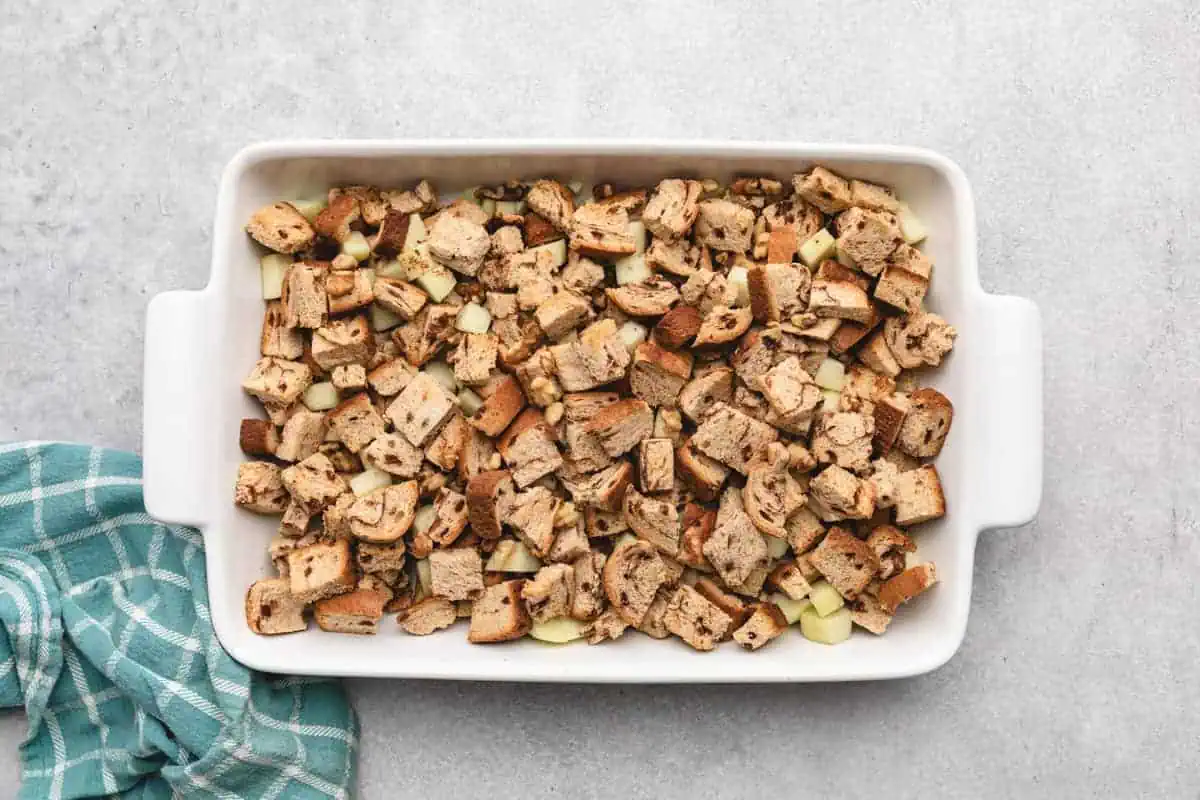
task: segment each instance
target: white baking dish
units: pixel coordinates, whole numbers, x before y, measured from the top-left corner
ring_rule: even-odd
[[[146,340],[144,433],[145,507],[160,520],[196,526],[205,537],[212,618],[219,640],[234,657],[250,666],[271,672],[358,676],[581,682],[730,682],[883,679],[925,673],[948,661],[962,642],[969,609],[976,538],[983,529],[1021,525],[1033,518],[1040,500],[1042,469],[1042,389],[1041,330],[1038,309],[1028,300],[984,294],[978,282],[974,207],[967,180],[956,164],[930,151],[887,146],[653,142],[317,141],[261,144],[240,151],[224,172],[217,203],[211,281],[203,291],[161,293],[149,305]],[[275,199],[313,196],[333,184],[362,183],[401,187],[427,176],[443,193],[472,185],[547,174],[589,182],[607,180],[645,186],[668,174],[727,179],[735,174],[770,174],[786,178],[816,161],[844,174],[893,185],[931,230],[926,249],[937,267],[928,305],[959,327],[957,348],[931,380],[957,407],[952,434],[937,463],[945,484],[949,515],[916,531],[921,557],[937,561],[942,584],[901,612],[885,637],[857,632],[849,642],[833,648],[810,643],[795,632],[752,654],[729,644],[710,654],[697,653],[676,640],[656,641],[637,633],[603,646],[548,646],[529,640],[498,646],[470,646],[461,627],[429,637],[404,636],[389,618],[376,637],[355,637],[318,631],[273,638],[254,636],[243,621],[243,597],[249,583],[272,572],[265,550],[277,521],[239,511],[230,498],[239,461],[238,420],[262,412],[238,387],[256,360],[262,312],[256,247],[242,229],[252,211]]]

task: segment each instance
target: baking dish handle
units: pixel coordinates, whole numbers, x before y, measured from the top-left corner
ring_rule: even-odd
[[[202,484],[206,479],[204,465],[212,462],[206,455],[205,437],[212,434],[207,422],[208,410],[203,402],[202,380],[209,358],[209,347],[204,325],[209,296],[203,291],[174,291],[159,294],[151,299],[147,311],[144,357],[143,464],[144,503],[148,513],[162,522],[198,526],[205,522],[201,500],[205,495]]]
[[[1042,330],[1039,310],[1033,302],[1019,297],[990,295],[985,298],[980,316],[984,347],[981,364],[989,377],[982,404],[984,413],[980,427],[985,436],[983,481],[977,488],[976,500],[981,529],[1007,528],[1025,525],[1035,517],[1041,500],[1043,469],[1043,399]]]

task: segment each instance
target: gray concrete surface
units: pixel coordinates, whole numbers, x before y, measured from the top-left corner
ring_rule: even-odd
[[[838,3],[524,3],[325,4],[308,12],[296,3],[138,4],[101,1],[7,4],[1,12],[0,225],[0,436],[85,440],[129,449],[139,446],[141,343],[144,303],[157,291],[205,283],[216,180],[225,161],[245,142],[284,136],[667,136],[911,143],[941,149],[963,164],[978,194],[982,279],[989,290],[1032,296],[1044,310],[1046,342],[1046,490],[1040,521],[1024,529],[983,536],[969,632],[957,659],[930,677],[884,684],[761,688],[599,688],[351,682],[364,728],[360,784],[362,797],[688,797],[838,796],[843,797],[1195,797],[1200,780],[1199,636],[1195,625],[1200,432],[1193,408],[1200,362],[1200,147],[1200,11],[1188,0],[1131,3],[1025,0],[879,0]],[[0,716],[0,786],[13,787],[23,718]]]

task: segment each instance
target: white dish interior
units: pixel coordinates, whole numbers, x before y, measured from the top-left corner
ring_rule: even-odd
[[[930,671],[951,658],[963,638],[970,602],[974,547],[980,529],[1026,522],[1036,510],[1041,485],[1041,394],[1040,327],[1036,309],[1026,301],[985,295],[978,285],[973,204],[964,176],[949,160],[925,151],[886,147],[659,143],[315,142],[257,145],[238,154],[225,173],[217,209],[211,282],[203,292],[168,293],[152,303],[147,334],[146,503],[155,517],[199,526],[205,536],[212,617],[221,643],[239,660],[258,669],[286,673],[508,680],[691,682],[848,680],[897,677]],[[947,495],[948,517],[914,529],[922,560],[936,560],[942,583],[899,614],[886,635],[878,638],[858,629],[847,643],[832,648],[808,642],[795,630],[755,654],[728,644],[709,654],[696,653],[678,640],[657,641],[636,632],[605,646],[549,646],[528,639],[500,646],[469,645],[462,625],[429,637],[405,636],[388,616],[375,637],[336,635],[316,630],[280,637],[257,637],[244,623],[243,598],[249,583],[274,573],[265,550],[278,521],[235,509],[230,496],[241,453],[236,435],[240,418],[262,416],[261,408],[238,387],[258,357],[258,336],[263,313],[257,264],[261,252],[242,229],[253,210],[275,200],[318,196],[331,185],[357,183],[404,187],[428,177],[443,194],[510,178],[552,175],[573,181],[651,185],[668,174],[726,180],[737,174],[789,176],[818,162],[842,174],[892,185],[931,231],[923,248],[937,266],[927,305],[960,329],[956,350],[927,380],[956,404],[952,434],[936,463]]]

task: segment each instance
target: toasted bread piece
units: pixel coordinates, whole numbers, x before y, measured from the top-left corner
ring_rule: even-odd
[[[712,568],[703,552],[703,546],[710,536],[715,525],[716,513],[693,503],[688,503],[685,507],[681,521],[683,530],[676,559],[683,565],[702,572],[711,572]]]
[[[757,650],[785,632],[788,626],[786,618],[777,605],[768,601],[757,605],[750,616],[733,634],[733,639],[746,650]]]
[[[325,416],[331,434],[339,441],[343,443],[350,452],[357,454],[385,432],[386,422],[373,405],[367,393],[361,392],[343,401]]]
[[[554,520],[563,501],[542,486],[535,486],[527,491],[518,493],[511,502],[510,509],[505,520],[516,532],[519,538],[537,558],[544,559],[548,557],[555,541]]]
[[[812,281],[810,273],[800,264],[767,263],[753,265],[748,272],[748,283],[753,317],[760,322],[778,322],[790,320],[791,316],[804,311],[808,306]]]
[[[591,314],[591,305],[585,298],[569,290],[554,292],[551,297],[540,304],[535,311],[535,318],[544,333],[551,339],[558,339],[587,320]]]
[[[338,475],[328,457],[318,452],[298,463],[283,470],[280,474],[282,482],[294,501],[301,504],[311,513],[315,513],[331,503],[348,488],[344,479]]]
[[[694,422],[701,423],[721,403],[730,403],[733,397],[734,387],[734,372],[726,367],[716,367],[696,376],[681,389],[677,400],[680,410]]]
[[[420,489],[416,481],[406,481],[401,483],[384,486],[356,499],[346,514],[351,534],[361,541],[379,544],[390,544],[399,541],[413,524]]]
[[[243,453],[253,456],[269,456],[274,455],[280,443],[279,433],[275,426],[269,420],[251,419],[243,419],[240,424],[239,435],[239,446]]]
[[[444,487],[439,491],[434,504],[435,514],[433,521],[426,534],[436,544],[442,547],[446,547],[455,542],[466,528],[469,520],[466,497],[458,492]]]
[[[651,317],[664,315],[680,299],[680,295],[674,284],[662,278],[652,278],[644,282],[628,284],[615,288],[606,289],[607,298],[622,311],[631,316],[638,317]]]
[[[530,209],[559,231],[566,232],[570,230],[572,217],[576,207],[574,194],[566,187],[557,181],[545,179],[533,182],[524,198]]]
[[[892,212],[878,211],[855,207],[840,214],[837,220],[837,251],[850,257],[858,269],[873,277],[878,276],[886,264],[888,257],[904,242],[896,216]]]
[[[895,482],[896,500],[896,524],[900,526],[910,526],[942,517],[946,511],[946,503],[939,475],[934,465],[925,465],[915,469],[901,473]]]
[[[457,610],[454,602],[440,597],[427,597],[401,612],[397,618],[400,628],[409,634],[424,636],[449,627],[457,620]]]
[[[848,181],[823,167],[817,166],[805,174],[797,174],[793,179],[793,187],[796,194],[826,214],[835,214],[850,208],[853,204],[852,192]]]
[[[808,310],[820,317],[842,319],[865,324],[871,320],[874,312],[871,300],[863,289],[852,282],[817,279],[812,282],[809,298]]]
[[[691,375],[693,360],[689,354],[667,350],[652,342],[642,342],[635,349],[629,375],[629,382],[632,393],[654,407],[675,408],[679,394]]]
[[[853,412],[835,412],[823,415],[818,419],[811,438],[811,449],[819,464],[831,463],[861,475],[869,471],[875,425],[874,418]]]
[[[841,519],[869,519],[875,511],[875,496],[873,486],[868,482],[860,479],[852,473],[834,464],[827,468],[814,478],[809,485],[809,502],[830,513],[822,515],[823,519],[834,521]]]
[[[484,589],[481,558],[479,552],[473,548],[459,547],[432,551],[428,558],[431,580],[431,593],[435,596],[453,600],[464,600],[471,599]]]
[[[664,314],[656,324],[654,330],[654,338],[661,346],[670,350],[676,350],[683,347],[696,336],[702,326],[703,318],[699,310],[693,306],[682,304],[677,304]]]
[[[687,235],[697,218],[702,187],[697,180],[666,179],[660,182],[646,204],[642,216],[645,226],[654,236],[667,240],[679,239]]]
[[[614,609],[629,624],[635,626],[640,623],[665,578],[663,564],[653,546],[649,542],[639,541],[618,545],[605,563],[603,574],[603,583],[606,596]]]
[[[765,568],[768,564],[767,545],[745,511],[734,507],[725,507],[718,513],[714,530],[703,546],[703,553],[729,587],[741,586],[755,569]]]
[[[855,599],[879,573],[880,566],[876,555],[867,544],[840,527],[832,527],[822,542],[809,555],[810,562],[843,597],[849,600]]]
[[[429,374],[422,372],[416,374],[390,404],[387,409],[387,415],[397,430],[415,447],[421,447],[432,437],[449,418],[456,407],[455,399]]]
[[[767,445],[778,440],[778,432],[771,426],[756,420],[724,403],[719,403],[700,425],[691,441],[699,451],[744,474],[756,463],[764,458]]]
[[[609,608],[594,619],[585,630],[590,645],[598,644],[605,641],[614,640],[621,637],[629,627],[629,623],[613,608]]]
[[[522,589],[522,596],[532,620],[536,622],[545,622],[556,617],[567,616],[572,608],[572,598],[575,590],[573,566],[566,564],[559,563],[542,567],[532,580],[527,580]]]
[[[626,491],[624,502],[624,517],[629,526],[638,536],[654,545],[661,552],[674,557],[678,551],[680,531],[677,509],[673,503],[644,496],[635,489],[631,488]]]
[[[649,438],[640,442],[638,450],[638,468],[639,484],[644,492],[662,492],[670,490],[674,484],[674,448],[670,439],[662,438]]]
[[[262,635],[278,635],[306,630],[308,626],[304,616],[304,603],[291,595],[287,577],[260,580],[251,585],[245,598],[245,613],[248,625],[253,632]]]
[[[880,564],[879,580],[887,580],[904,571],[907,554],[916,552],[916,545],[902,530],[890,525],[882,525],[873,529],[866,541],[867,545],[875,554]]]
[[[295,403],[312,382],[312,371],[306,364],[272,357],[264,357],[257,362],[254,369],[241,385],[244,390],[267,405],[287,407]]]
[[[748,330],[752,321],[752,311],[749,307],[731,308],[719,304],[707,313],[694,340],[694,347],[718,346],[734,341]]]
[[[246,227],[246,231],[259,243],[276,252],[287,254],[293,254],[309,248],[315,239],[315,232],[309,222],[292,204],[285,202],[277,202],[258,209],[252,216]]]
[[[809,508],[801,508],[788,517],[785,527],[787,531],[789,544],[793,552],[798,555],[809,551],[825,534],[825,527],[817,516]]]
[[[630,226],[628,212],[618,205],[603,205],[596,203],[589,203],[575,210],[571,218],[569,233],[572,248],[584,256],[608,258],[633,254],[638,248]]]
[[[287,507],[290,499],[281,478],[281,468],[274,464],[262,461],[253,461],[239,464],[234,496],[235,504],[249,511],[261,514],[282,514]]]
[[[603,611],[605,600],[602,577],[604,565],[607,559],[603,553],[592,551],[576,560],[573,565],[574,574],[573,579],[574,590],[571,600],[570,617],[580,620],[590,620],[596,618]]]
[[[264,315],[260,339],[260,351],[262,356],[294,361],[302,358],[304,351],[304,340],[303,330],[286,325],[286,312],[281,301],[268,301]]]
[[[725,636],[732,624],[731,617],[689,585],[678,586],[669,602],[663,618],[664,626],[696,650],[705,651],[712,650]]]
[[[744,253],[750,248],[755,220],[754,211],[728,200],[712,199],[701,201],[698,205],[698,212],[694,227],[694,238],[697,243],[719,251]]]
[[[900,367],[912,369],[924,366],[939,366],[943,358],[952,348],[958,331],[938,315],[922,311],[918,311],[904,316],[888,318],[883,327],[883,338]]]
[[[466,493],[469,519],[473,532],[486,539],[497,539],[501,536],[503,515],[507,513],[510,504],[515,494],[515,490],[511,475],[507,469],[479,473],[468,481]]]
[[[338,539],[331,543],[318,543],[293,550],[287,554],[287,559],[291,594],[299,602],[308,603],[354,590],[356,583],[353,558],[349,541],[345,539]]]
[[[693,586],[704,598],[715,605],[730,617],[731,623],[728,634],[745,622],[751,612],[746,603],[740,598],[723,590],[715,581],[705,577],[701,577],[696,580]]]
[[[559,472],[559,480],[572,496],[573,501],[580,507],[594,507],[609,511],[617,511],[621,509],[625,493],[633,479],[633,468],[628,461],[621,460],[596,472],[573,476],[568,476]]]
[[[936,583],[938,579],[935,565],[931,562],[912,567],[883,583],[878,596],[879,604],[884,612],[893,613],[901,605],[921,594]]]
[[[487,587],[472,603],[468,641],[474,643],[495,643],[518,639],[527,634],[531,626],[531,620],[521,596],[525,580],[511,580]]]
[[[320,600],[314,604],[314,618],[320,628],[326,631],[362,635],[373,635],[377,633],[384,606],[390,598],[390,593],[367,588],[358,588],[353,591]]]
[[[930,458],[939,455],[953,420],[953,405],[947,397],[933,388],[921,388],[910,394],[908,412],[904,417],[899,430],[896,445],[906,454],[919,458]]]
[[[595,414],[583,427],[586,432],[597,437],[601,446],[610,457],[620,456],[634,447],[641,441],[651,435],[653,428],[653,413],[649,405],[641,399],[625,399],[607,406]]]
[[[708,501],[716,499],[730,471],[725,465],[701,452],[695,447],[693,439],[689,438],[683,441],[676,451],[676,466],[679,476],[693,491],[698,499]]]

